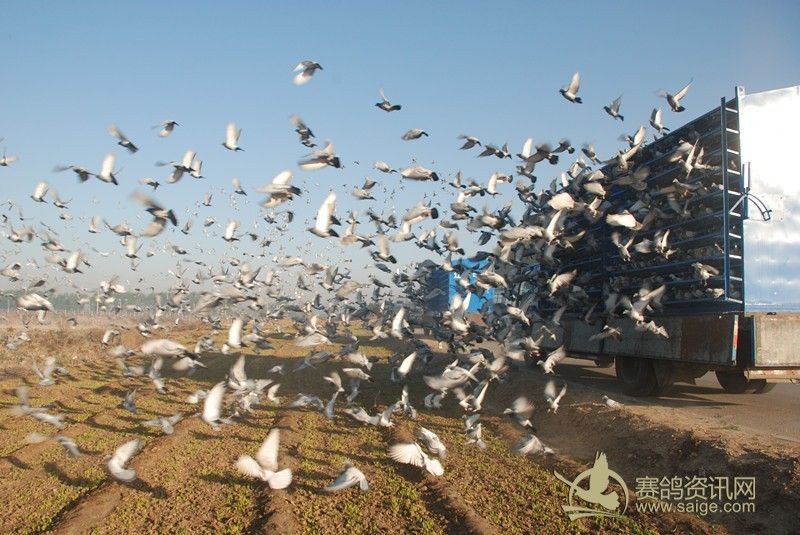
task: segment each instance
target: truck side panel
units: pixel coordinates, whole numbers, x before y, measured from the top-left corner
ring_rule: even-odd
[[[608,323],[622,332],[622,339],[608,338],[601,343],[588,341],[589,336],[599,331],[602,326],[589,327],[581,321],[565,320],[565,333],[564,340],[567,352],[616,356],[630,356],[672,360],[719,365],[735,365],[736,345],[738,315],[712,315],[708,316],[659,317],[657,323],[666,328],[670,338],[664,338],[648,331],[637,331],[634,327],[634,323],[626,318],[613,319]]]

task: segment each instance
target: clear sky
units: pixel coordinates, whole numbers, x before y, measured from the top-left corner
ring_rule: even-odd
[[[333,263],[353,257],[354,273],[363,278],[368,255],[315,237],[303,230],[328,191],[337,191],[340,220],[350,208],[383,210],[396,207],[399,215],[425,195],[446,206],[454,199],[454,189],[406,183],[370,168],[376,159],[400,168],[415,160],[449,178],[457,169],[484,184],[492,171],[513,172],[513,160],[477,159],[476,152],[458,151],[460,133],[519,149],[528,136],[541,143],[567,137],[577,146],[592,141],[600,154],[610,156],[620,145],[618,136],[645,124],[653,107],[664,107],[666,126],[678,126],[717,105],[721,96],[732,97],[735,84],[756,91],[800,84],[800,2],[616,2],[605,5],[595,2],[141,2],[5,2],[0,37],[4,69],[0,91],[2,145],[20,161],[0,169],[0,200],[11,199],[21,205],[24,215],[58,228],[65,247],[85,251],[94,266],[74,281],[86,288],[115,272],[134,283],[140,276],[161,289],[173,281],[162,276],[178,259],[164,252],[143,261],[136,274],[130,272],[118,238],[107,230],[96,236],[85,231],[93,214],[142,230],[148,218],[128,197],[145,175],[164,183],[153,196],[177,212],[181,225],[191,216],[197,219],[188,238],[173,228],[146,244],[142,252],[177,242],[219,271],[219,257],[260,250],[246,242],[230,250],[217,226],[203,232],[202,221],[210,215],[223,225],[231,218],[241,220],[241,228],[277,238],[256,265],[270,265],[269,258],[299,251],[304,257]],[[298,218],[285,236],[268,230],[256,204],[263,196],[253,191],[284,169],[292,169],[304,195],[291,204]],[[346,168],[302,173],[295,164],[308,150],[299,144],[287,117],[299,113],[320,140],[331,139]],[[52,173],[54,164],[79,164],[97,171],[106,152],[118,155],[119,187],[95,180],[79,185],[72,173]],[[166,184],[167,168],[153,166],[159,160],[177,160],[191,147],[203,161],[205,179]],[[28,197],[39,180],[45,180],[67,200],[74,219],[65,225],[54,206],[35,203]],[[38,241],[20,247],[3,238],[0,248],[9,261],[45,258]],[[291,69],[302,59],[315,59],[325,67],[306,86],[293,86]],[[677,90],[693,78],[683,114],[670,113],[657,90]],[[568,104],[557,92],[576,70],[581,71],[583,105]],[[380,181],[375,202],[355,202],[348,192],[367,175]],[[240,143],[246,152],[231,153],[221,146],[229,120],[244,129]],[[142,149],[129,156],[105,129],[113,121]],[[403,110],[389,115],[374,107],[380,86]],[[622,93],[625,122],[613,121],[601,108]],[[181,124],[169,138],[161,139],[151,127],[168,117]],[[572,160],[563,158],[564,165],[536,167],[544,187]],[[424,128],[431,137],[406,143],[399,137],[410,127]],[[424,257],[412,244],[398,244],[395,255],[406,260]],[[249,195],[230,203],[231,178],[239,177]],[[503,184],[504,196],[485,203],[494,208],[515,197],[513,185]],[[214,192],[214,207],[196,207],[205,192]],[[362,215],[360,233],[375,232]],[[3,210],[17,229],[17,212]],[[90,247],[112,254],[99,258]],[[468,253],[477,247],[463,239]],[[26,268],[27,278],[42,273]]]

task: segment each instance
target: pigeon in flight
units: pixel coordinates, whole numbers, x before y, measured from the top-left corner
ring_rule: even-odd
[[[273,428],[269,433],[256,454],[255,458],[245,455],[241,455],[236,462],[237,469],[245,475],[266,482],[272,490],[284,489],[290,485],[292,480],[292,471],[288,468],[278,471],[278,455],[280,436],[279,428]]]
[[[685,86],[673,95],[666,91],[659,91],[658,95],[665,98],[673,112],[682,112],[686,109],[679,103],[686,95],[691,85],[692,81],[691,81]]]
[[[423,136],[430,136],[427,132],[421,129],[416,128],[412,128],[405,133],[402,137],[402,139],[407,141],[419,139]]]
[[[346,461],[344,469],[331,484],[322,489],[326,492],[335,492],[359,485],[360,490],[366,492],[369,488],[369,487],[366,477],[363,472],[354,466],[350,461]]]
[[[570,83],[566,86],[560,89],[559,91],[564,98],[571,102],[581,104],[582,100],[577,94],[580,88],[580,76],[579,72],[575,72],[572,77]]]
[[[604,106],[604,109],[612,118],[617,119],[624,121],[624,116],[620,114],[620,109],[622,101],[622,95],[619,95],[610,105]]]
[[[297,73],[292,80],[295,85],[303,85],[309,82],[316,71],[317,70],[323,70],[323,67],[319,63],[309,60],[303,60],[292,70]]]
[[[239,139],[241,135],[241,129],[237,129],[236,123],[230,122],[226,128],[226,132],[225,141],[221,144],[227,149],[235,152],[238,151],[242,151],[245,150],[238,146]]]
[[[375,106],[384,111],[389,112],[397,111],[401,110],[402,106],[398,104],[392,104],[387,98],[384,93],[382,87],[379,92],[381,98],[381,102],[375,104]]]
[[[131,468],[124,468],[129,461],[139,450],[141,446],[141,440],[135,439],[125,443],[117,448],[114,453],[109,459],[107,463],[108,470],[115,479],[124,482],[133,482],[136,478],[136,471]]]
[[[162,138],[170,135],[173,131],[175,127],[180,125],[175,121],[170,119],[163,121],[159,124],[152,128],[161,128],[158,134]]]
[[[391,446],[389,450],[389,454],[392,459],[398,463],[409,464],[419,467],[423,467],[430,473],[435,476],[441,476],[445,472],[439,460],[431,457],[425,453],[419,444],[415,443],[399,443]]]
[[[111,124],[108,129],[110,134],[114,137],[118,139],[118,144],[128,150],[131,154],[136,153],[139,149],[120,131],[116,125]]]

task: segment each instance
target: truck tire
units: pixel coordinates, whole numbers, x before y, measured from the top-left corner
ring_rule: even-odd
[[[617,357],[615,360],[615,370],[617,378],[622,384],[623,390],[626,394],[638,396],[650,396],[657,395],[658,391],[658,384],[652,360],[634,357]]]
[[[776,385],[776,383],[768,383],[765,379],[761,379],[754,382],[763,383],[756,386],[754,393],[758,394],[762,394],[770,392]]]
[[[748,380],[743,371],[734,370],[732,371],[716,371],[716,376],[720,385],[726,392],[734,394],[741,394],[749,392],[754,392],[760,387],[764,387],[759,383],[762,381],[766,383],[764,379],[758,380]]]

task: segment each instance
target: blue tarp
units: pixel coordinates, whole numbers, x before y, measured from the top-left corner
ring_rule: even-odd
[[[431,300],[429,303],[432,309],[440,311],[448,308],[457,293],[464,297],[467,292],[458,284],[457,278],[461,275],[455,272],[447,272],[438,267],[431,278],[431,284],[432,288],[439,288],[446,292],[446,302],[444,296]],[[453,267],[462,266],[470,273],[469,277],[470,283],[474,282],[475,277],[475,273],[483,271],[489,264],[488,259],[483,259],[477,260],[469,258],[462,258],[452,261]],[[486,301],[492,302],[494,298],[495,289],[488,289],[480,296],[474,293],[471,298],[467,310],[469,312],[475,312],[479,310]]]

